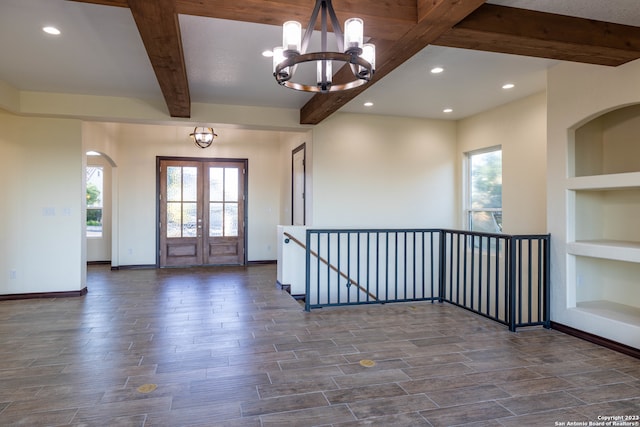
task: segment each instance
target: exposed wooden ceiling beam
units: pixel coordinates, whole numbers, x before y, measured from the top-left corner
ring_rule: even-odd
[[[127,0],[66,0],[69,1],[74,1],[84,3],[88,3],[93,4],[110,6],[123,7],[129,7],[128,4]]]
[[[314,6],[314,0],[174,0],[176,13],[181,14],[281,26],[287,20],[298,20],[304,23],[308,21]],[[396,0],[392,2],[384,2],[364,0],[352,0],[350,1],[341,1],[333,5],[336,13],[341,22],[353,16],[358,16],[365,20],[365,29],[368,37],[396,40],[406,33],[407,29],[417,22],[417,0]],[[77,2],[120,7],[128,7],[128,0],[67,0]]]
[[[176,6],[178,13],[182,14],[258,23],[280,26],[287,20],[297,20],[305,25],[309,21],[314,5],[314,0],[239,0],[235,1],[223,0],[176,0]],[[365,22],[365,32],[368,37],[379,39],[397,40],[405,34],[408,28],[416,24],[417,18],[417,7],[416,0],[396,0],[392,2],[386,2],[365,0],[336,1],[332,4],[340,22],[354,16],[361,17]]]
[[[319,123],[429,44],[615,66],[640,57],[640,28],[489,4],[481,0],[399,0],[395,2],[374,2],[367,0],[347,0],[334,5],[340,21],[355,14],[364,18],[366,35],[373,38],[377,46],[377,70],[371,83],[349,91],[316,95],[300,110],[300,121],[304,124]],[[172,117],[188,117],[190,113],[190,100],[177,15],[183,14],[275,25],[282,25],[284,10],[288,19],[296,19],[306,23],[313,7],[312,0],[160,0],[154,1],[132,0],[71,0],[81,2],[131,8]],[[340,70],[335,81],[340,80],[347,70]]]
[[[468,0],[463,2],[455,0],[439,0],[435,1],[419,0],[418,5],[418,22],[414,25],[398,40],[385,46],[376,47],[376,69],[373,80],[367,85],[348,91],[317,94],[306,103],[300,111],[300,124],[318,124],[335,112],[370,86],[388,74],[425,47],[445,33],[477,8],[483,4],[485,0]],[[346,66],[339,72],[346,73]]]
[[[485,4],[432,43],[437,45],[487,51],[611,66],[616,66],[640,58],[640,28],[636,27],[522,9],[495,5]]]
[[[178,18],[174,0],[128,0],[128,5],[131,11],[157,78],[171,117],[190,117],[191,102]]]

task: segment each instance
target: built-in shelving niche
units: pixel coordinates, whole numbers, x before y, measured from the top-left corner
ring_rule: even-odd
[[[569,176],[579,177],[640,172],[640,105],[634,105],[615,110],[602,115],[586,123],[575,130],[574,143],[569,157],[571,161],[570,166]]]
[[[576,308],[596,315],[632,325],[640,326],[640,284],[637,280],[640,276],[640,264],[628,262],[599,258],[575,256],[576,272]]]
[[[596,118],[576,129],[573,140],[569,147],[569,175],[567,180],[569,225],[567,233],[567,252],[574,266],[569,273],[568,282],[575,292],[575,308],[593,315],[636,327],[640,326],[640,105],[633,105],[611,111]]]

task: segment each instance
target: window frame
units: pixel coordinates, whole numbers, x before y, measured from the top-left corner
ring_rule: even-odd
[[[502,216],[504,207],[501,199],[501,206],[498,208],[472,208],[472,188],[473,188],[471,168],[472,164],[471,160],[473,156],[500,151],[502,156],[502,145],[496,145],[494,146],[486,147],[465,152],[464,156],[463,179],[464,183],[463,190],[463,228],[470,231],[482,231],[473,229],[472,215],[476,212],[500,212]],[[501,180],[502,182],[503,172],[502,161],[501,164]],[[502,226],[500,226],[500,230],[492,233],[498,234],[502,232]]]
[[[86,206],[85,221],[85,225],[88,218],[88,214],[90,210],[96,211],[100,211],[101,224],[99,234],[91,235],[89,234],[88,225],[85,231],[86,238],[91,239],[102,239],[104,236],[104,202],[103,198],[104,194],[104,169],[105,169],[103,165],[90,164],[85,167],[86,184],[88,185],[89,183],[88,175],[89,169],[94,169],[99,170],[100,175],[102,176],[100,192],[100,207],[92,207],[87,204]]]

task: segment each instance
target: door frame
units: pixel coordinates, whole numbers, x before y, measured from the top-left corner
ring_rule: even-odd
[[[172,156],[156,156],[156,192],[155,196],[156,204],[156,212],[155,225],[156,243],[155,247],[156,259],[156,268],[160,268],[161,240],[160,232],[161,210],[161,206],[160,193],[161,195],[160,167],[162,161],[190,161],[206,163],[207,162],[225,162],[242,163],[244,169],[243,178],[244,190],[242,195],[243,199],[244,215],[242,219],[244,223],[244,235],[243,239],[244,249],[242,265],[247,265],[248,241],[248,177],[249,173],[248,166],[248,159],[231,158],[188,157]]]
[[[302,151],[303,161],[302,171],[303,173],[303,190],[302,207],[303,225],[306,225],[306,142],[300,145],[292,150],[291,157],[291,224],[294,224],[295,216],[295,202],[296,196],[294,191],[295,189],[295,154]]]

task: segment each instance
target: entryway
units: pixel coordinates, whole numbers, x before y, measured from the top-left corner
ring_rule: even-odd
[[[306,223],[305,213],[306,209],[305,204],[306,178],[305,168],[306,158],[306,144],[303,143],[292,151],[292,225],[305,225]]]
[[[246,193],[247,159],[198,159],[158,158],[158,177],[159,183],[158,206],[159,224],[158,255],[160,267],[211,265],[245,265]]]

